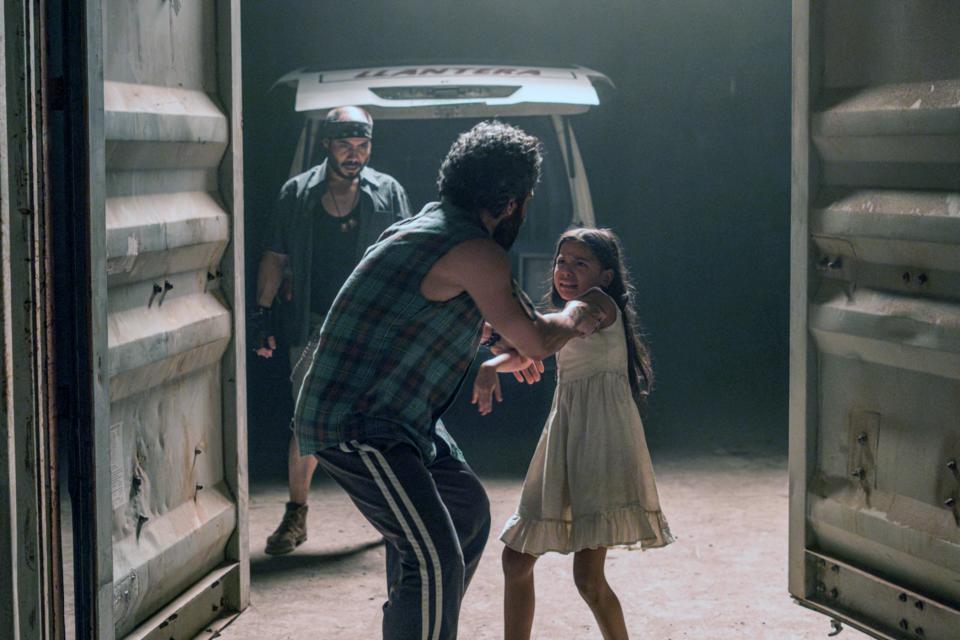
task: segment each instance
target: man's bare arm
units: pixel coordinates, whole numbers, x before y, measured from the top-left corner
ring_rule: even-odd
[[[598,287],[593,287],[581,295],[578,299],[597,306],[602,310],[604,317],[598,328],[601,329],[608,327],[616,321],[617,315],[617,304],[611,296]]]
[[[488,239],[469,240],[454,248],[439,261],[427,276],[422,290],[440,282],[438,289],[451,292],[465,291],[472,297],[486,320],[522,354],[532,359],[542,359],[558,351],[568,340],[596,329],[604,315],[597,305],[578,300],[572,301],[560,312],[543,315],[538,313],[531,320],[514,294],[508,256],[499,245]]]
[[[268,251],[264,252],[259,264],[257,282],[257,304],[264,307],[271,307],[283,280],[283,272],[288,260],[288,255]]]

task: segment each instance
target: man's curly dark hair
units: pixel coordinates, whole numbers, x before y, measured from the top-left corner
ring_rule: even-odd
[[[540,141],[516,127],[495,120],[481,122],[459,136],[450,149],[440,168],[438,180],[439,195],[457,206],[475,213],[485,210],[494,215],[500,214],[511,199],[522,201],[533,189],[539,180],[542,160]]]

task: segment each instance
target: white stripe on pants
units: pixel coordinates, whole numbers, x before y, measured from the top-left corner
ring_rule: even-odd
[[[391,509],[403,528],[405,533],[413,548],[419,563],[419,570],[421,578],[422,633],[423,640],[427,640],[432,619],[429,613],[429,582],[426,563],[422,551],[407,522],[370,458],[369,453],[374,453],[404,504],[414,519],[417,527],[424,539],[433,565],[436,588],[436,612],[437,618],[433,626],[434,632],[430,640],[438,640],[442,613],[442,580],[438,555],[431,539],[414,507],[382,454],[372,447],[354,442],[352,444],[359,449],[359,454],[382,492]]]

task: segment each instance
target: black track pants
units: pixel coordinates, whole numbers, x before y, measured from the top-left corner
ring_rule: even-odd
[[[436,460],[426,465],[415,448],[405,443],[389,441],[354,442],[318,452],[319,464],[347,493],[366,518],[386,538],[388,600],[384,605],[383,640],[450,640],[456,638],[461,601],[478,563],[489,534],[490,522],[489,503],[483,487],[468,465],[454,458],[443,441],[435,437],[438,451]]]

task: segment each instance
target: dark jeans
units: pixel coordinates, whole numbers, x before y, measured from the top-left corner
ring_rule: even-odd
[[[489,502],[483,487],[468,465],[452,457],[445,443],[436,437],[437,459],[426,465],[417,450],[409,444],[393,441],[354,442],[318,452],[319,463],[347,493],[361,512],[386,539],[388,601],[384,605],[383,640],[448,640],[456,638],[461,601],[478,563],[489,534],[490,523]]]

